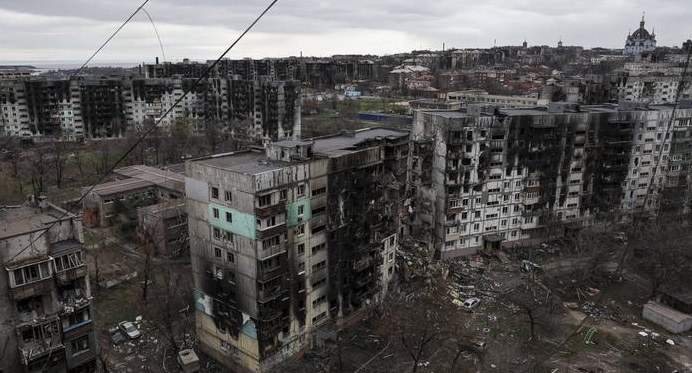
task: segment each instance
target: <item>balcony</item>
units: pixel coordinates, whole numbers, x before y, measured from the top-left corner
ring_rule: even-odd
[[[69,269],[61,272],[57,272],[55,275],[57,280],[60,284],[64,285],[68,284],[74,280],[86,276],[87,271],[85,265],[80,265],[80,266]]]
[[[279,244],[272,246],[268,248],[261,248],[261,247],[257,249],[257,257],[260,261],[286,252],[286,246],[283,242]]]
[[[266,303],[271,301],[277,298],[281,295],[286,293],[288,290],[281,285],[276,285],[271,287],[261,288],[258,292],[258,301],[262,303]]]
[[[456,185],[461,184],[459,178],[456,178],[452,179],[446,179],[446,185]]]
[[[257,276],[257,280],[261,282],[267,282],[283,275],[287,272],[286,268],[283,264],[272,268],[258,269]]]
[[[326,266],[317,269],[313,269],[310,274],[310,278],[314,281],[320,280],[327,277],[327,270]]]
[[[48,293],[54,290],[55,286],[55,282],[52,277],[51,277],[38,281],[22,285],[9,289],[9,295],[12,300],[17,301],[29,298],[34,296]]]
[[[43,357],[48,354],[54,354],[55,351],[65,349],[61,341],[61,335],[59,331],[59,320],[56,316],[49,319],[44,321],[21,326],[16,329],[17,335],[22,337],[18,339],[18,348],[23,364],[28,365]]]
[[[287,223],[283,222],[279,224],[274,226],[262,229],[257,229],[257,239],[263,239],[275,236],[286,231],[286,224]]]
[[[522,210],[521,215],[523,217],[531,217],[538,216],[541,214],[541,210]]]
[[[272,322],[277,320],[281,318],[282,314],[281,310],[273,308],[267,307],[261,307],[259,313],[259,319],[263,322]]]
[[[522,199],[522,204],[526,206],[527,205],[531,205],[535,204],[539,202],[539,196],[531,197],[524,196]]]
[[[74,313],[74,312],[89,306],[91,302],[90,298],[85,297],[81,291],[78,295],[72,293],[68,296],[64,296],[58,299],[58,303],[60,306],[60,315],[64,315]]]
[[[378,255],[379,256],[372,256],[364,258],[355,262],[353,266],[354,271],[359,272],[365,269],[375,265],[380,265],[382,262],[382,257]]]
[[[310,222],[310,226],[312,230],[316,227],[318,227],[326,225],[328,220],[327,215],[324,211],[323,213],[319,213],[315,215],[312,215]]]
[[[265,218],[269,217],[285,212],[286,207],[284,201],[281,201],[276,204],[260,207],[255,208],[255,215],[259,218]]]

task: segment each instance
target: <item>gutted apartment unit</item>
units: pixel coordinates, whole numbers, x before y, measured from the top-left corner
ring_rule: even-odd
[[[298,352],[312,341],[313,332],[321,325],[345,317],[379,299],[393,275],[394,255],[397,245],[398,210],[396,197],[403,186],[408,132],[375,129],[307,141],[282,141],[269,144],[262,152],[238,152],[189,161],[186,166],[186,189],[196,313],[197,331],[203,350],[234,371],[251,372],[263,371],[284,357]]]
[[[640,103],[628,102],[616,105],[581,106],[568,103],[552,103],[546,108],[502,109],[492,106],[473,105],[464,111],[417,111],[414,118],[408,181],[415,197],[409,200],[404,222],[413,236],[432,244],[441,258],[468,255],[499,240],[507,243],[530,240],[540,240],[560,234],[564,223],[586,225],[602,219],[620,219],[629,212],[638,211],[657,213],[665,204],[678,203],[682,212],[689,210],[689,179],[686,172],[689,155],[689,119],[692,115],[690,102],[682,101],[674,113],[672,105],[649,106]]]
[[[0,372],[94,372],[97,352],[89,279],[83,249],[82,223],[79,218],[53,205],[42,202],[37,204],[8,209],[0,212],[0,256],[3,266],[0,276],[0,340],[2,344],[0,351]]]

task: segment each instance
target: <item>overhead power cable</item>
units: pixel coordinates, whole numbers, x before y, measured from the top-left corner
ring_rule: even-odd
[[[78,75],[91,61],[106,45],[110,42],[135,15],[150,1],[146,0],[112,33],[96,51],[94,51],[92,55],[71,75],[70,79],[71,79]]]
[[[161,39],[155,24],[152,17],[150,15],[146,9],[142,8],[141,9],[145,14],[148,18],[153,28],[159,44],[161,50],[163,62],[166,62],[165,52],[162,43]]]
[[[92,192],[95,187],[99,184],[137,147],[151,132],[155,130],[158,126],[188,94],[196,88],[202,80],[206,78],[216,66],[232,49],[279,0],[273,0],[262,12],[235,40],[214,62],[205,69],[199,78],[195,80],[190,90],[189,90],[182,95],[162,114],[160,118],[150,125],[135,142],[130,145],[126,150],[100,178],[91,186],[86,190],[74,204],[77,205],[83,201],[86,196]],[[69,214],[66,210],[61,216],[32,240],[23,248],[15,254],[8,260],[4,264],[11,262],[29,248],[59,221]]]

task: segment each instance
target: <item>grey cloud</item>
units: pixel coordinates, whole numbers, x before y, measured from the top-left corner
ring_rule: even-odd
[[[265,35],[256,47],[265,52],[270,44],[266,36],[298,45],[308,34],[315,45],[343,45],[355,30],[363,30],[358,36],[363,38],[363,50],[377,50],[378,44],[387,45],[386,40],[369,39],[362,35],[368,32],[379,35],[395,33],[402,52],[417,47],[439,48],[442,42],[455,47],[490,47],[495,39],[498,44],[518,44],[526,37],[529,44],[555,44],[560,36],[566,44],[591,46],[621,47],[628,30],[637,28],[642,9],[647,11],[647,28],[656,27],[660,45],[678,45],[690,36],[689,20],[692,12],[686,0],[582,0],[577,3],[566,0],[500,0],[466,1],[444,0],[425,2],[410,0],[280,0],[274,8],[256,27],[253,33]],[[88,54],[91,47],[101,41],[141,4],[140,0],[107,1],[103,0],[5,0],[0,3],[0,11],[10,11],[22,16],[0,25],[0,41],[6,46],[26,50],[65,46]],[[224,0],[150,0],[146,8],[157,24],[165,45],[173,50],[198,43],[196,50],[210,50],[221,40],[228,41],[254,19],[270,1]],[[147,18],[139,14],[128,28],[142,32],[144,38],[152,37]],[[43,25],[27,21],[27,16],[40,18]],[[320,36],[328,34],[331,40],[316,41]],[[0,59],[7,59],[7,51],[0,51]],[[243,51],[253,51],[253,46],[244,45]],[[410,35],[411,42],[407,44],[404,35]],[[72,43],[65,43],[61,38],[71,39]]]

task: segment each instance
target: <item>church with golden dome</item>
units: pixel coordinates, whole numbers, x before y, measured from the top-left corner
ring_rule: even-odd
[[[648,52],[654,51],[656,47],[656,41],[654,32],[649,33],[645,28],[645,24],[644,15],[642,15],[639,28],[635,32],[628,35],[626,41],[623,51],[623,55],[637,55]]]

